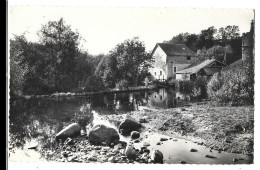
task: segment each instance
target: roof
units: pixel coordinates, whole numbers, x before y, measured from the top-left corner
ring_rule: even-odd
[[[191,67],[178,71],[177,70],[177,74],[189,74],[196,73],[202,69],[203,68],[207,66],[216,61],[218,62],[220,62],[215,59],[209,59],[211,60],[206,60],[195,66]]]
[[[167,56],[195,56],[195,53],[189,48],[184,44],[177,44],[161,43],[157,43],[154,49],[153,50],[152,54],[154,53],[155,49],[159,46],[160,46],[162,50],[166,53]]]
[[[203,68],[204,71],[206,75],[211,75],[211,76],[215,74],[215,73],[220,71],[222,69],[218,68]]]

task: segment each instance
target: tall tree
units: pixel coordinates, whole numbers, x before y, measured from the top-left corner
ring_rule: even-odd
[[[75,57],[78,51],[78,47],[80,38],[79,33],[72,31],[70,25],[66,25],[62,17],[57,21],[49,21],[45,26],[44,24],[39,32],[40,41],[45,47],[48,51],[48,56],[50,67],[54,72],[52,73],[55,80],[55,89],[58,91],[69,91],[76,87],[75,78]]]
[[[24,77],[25,75],[28,71],[28,66],[25,62],[23,65],[23,59],[26,52],[27,41],[26,40],[24,36],[24,35],[20,36],[15,36],[14,40],[10,40],[10,95],[21,95],[23,92],[23,88],[25,81]]]
[[[136,37],[134,37],[134,38],[130,40],[126,40],[122,43],[117,45],[117,47],[112,51],[111,55],[112,55],[116,56],[117,60],[117,67],[119,71],[120,75],[120,77],[129,81],[130,85],[137,85],[138,83],[139,76],[141,75],[141,71],[148,66],[150,59],[151,61],[151,57],[150,55],[146,53],[144,44]]]
[[[205,30],[202,30],[198,38],[197,47],[199,49],[203,49],[201,48],[206,47],[206,49],[207,49],[213,46],[214,44],[214,37],[217,31],[214,26],[212,26]]]

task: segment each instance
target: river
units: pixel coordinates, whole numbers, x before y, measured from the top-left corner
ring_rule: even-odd
[[[9,149],[12,160],[20,160],[17,158],[24,154],[21,152],[36,143],[43,147],[53,151],[56,146],[56,142],[54,140],[55,135],[67,125],[73,122],[81,122],[83,126],[89,122],[83,122],[88,118],[90,113],[94,111],[100,115],[109,114],[121,114],[136,110],[141,106],[157,108],[172,108],[181,106],[189,103],[190,97],[170,89],[160,89],[156,91],[125,93],[118,93],[103,95],[97,95],[90,97],[66,97],[48,98],[42,99],[38,98],[28,99],[11,99],[10,102],[9,127]],[[252,158],[245,155],[221,152],[223,153],[209,153],[208,149],[180,139],[173,141],[174,140],[165,141],[163,145],[158,146],[152,141],[157,141],[160,135],[156,134],[149,134],[145,141],[147,141],[151,144],[150,148],[160,149],[164,153],[165,163],[179,163],[180,160],[186,160],[191,163],[202,164],[208,164],[212,163],[217,164],[233,164],[232,158],[237,157],[241,159],[238,163],[245,164],[252,163]],[[37,161],[42,159],[42,155],[39,154],[30,150],[27,152],[33,152],[34,156],[32,157]],[[190,153],[187,148],[195,147],[200,151],[196,153]],[[210,159],[202,156],[206,154],[212,154],[219,159]],[[146,135],[144,132],[142,135]]]

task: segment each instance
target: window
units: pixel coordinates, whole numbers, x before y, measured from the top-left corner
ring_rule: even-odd
[[[187,56],[187,60],[191,60],[191,57],[189,56]]]
[[[162,75],[162,71],[160,71],[160,75]]]
[[[177,69],[176,65],[175,67],[174,65],[174,73],[176,73]]]

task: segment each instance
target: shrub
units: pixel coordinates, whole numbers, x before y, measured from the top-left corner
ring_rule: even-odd
[[[215,74],[213,76],[209,82],[207,88],[208,86],[207,92],[210,99],[219,103],[225,104],[236,105],[253,104],[254,98],[254,87],[253,89],[254,82],[253,78],[254,78],[251,68],[250,68],[245,61],[243,64],[242,60],[240,60],[227,68],[222,70],[221,73]]]
[[[191,94],[193,90],[194,86],[194,82],[189,80],[182,80],[178,81],[178,89],[176,89],[185,94]]]
[[[195,80],[194,85],[193,93],[195,91],[197,92],[194,94],[196,98],[197,97],[199,99],[207,99],[207,84],[208,82],[206,77],[199,77]]]

